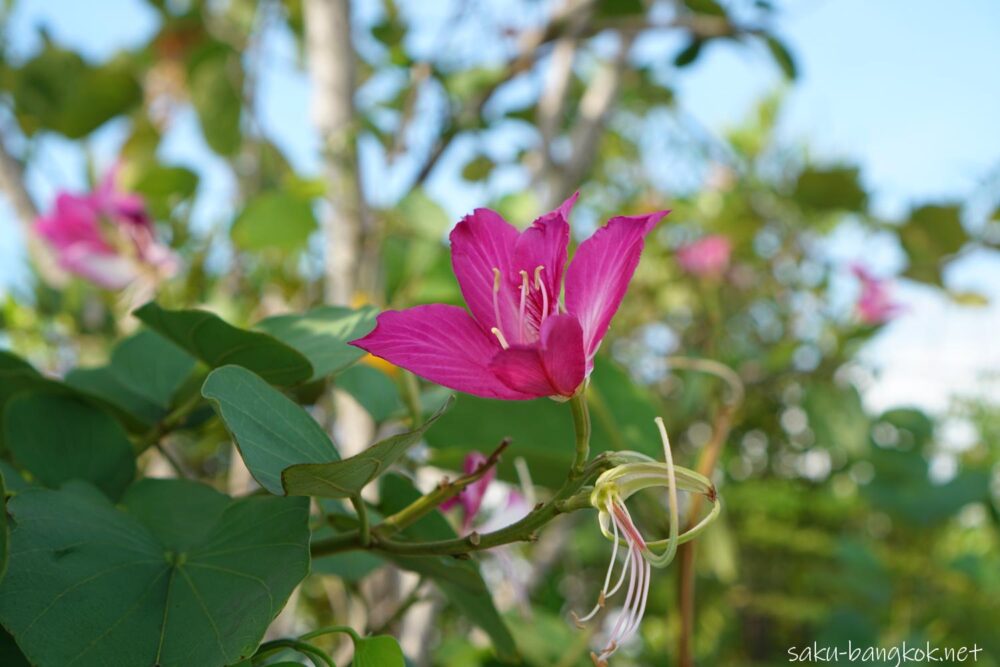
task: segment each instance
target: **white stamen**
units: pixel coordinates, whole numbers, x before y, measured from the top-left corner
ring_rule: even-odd
[[[574,621],[578,626],[582,627],[582,624],[592,619],[603,606],[607,598],[614,594],[620,586],[627,568],[627,564],[623,566],[622,575],[615,587],[609,594],[608,588],[620,545],[618,526],[618,522],[613,522],[614,547],[607,571],[603,586],[598,598],[598,602],[590,612],[582,618],[573,613],[572,614]],[[606,508],[610,512],[610,500]]]
[[[521,269],[520,274],[522,279],[519,308],[519,318],[518,322],[519,332],[522,342],[525,338],[525,310],[527,294],[530,288],[529,281],[529,277],[527,271]]]
[[[544,266],[539,265],[535,270],[535,287],[541,292],[543,304],[540,322],[544,322],[548,314],[549,302],[547,291],[544,284],[541,279],[541,273],[544,268]]]
[[[500,331],[502,324],[500,317],[499,302],[499,294],[501,286],[502,277],[499,269],[495,267],[492,269],[494,274],[493,293],[492,297],[495,323],[494,332]],[[497,336],[503,341],[502,332]],[[506,350],[506,345],[503,346]]]
[[[509,348],[509,345],[500,329],[496,327],[491,328],[491,333],[496,336],[501,345],[501,347],[505,350]]]

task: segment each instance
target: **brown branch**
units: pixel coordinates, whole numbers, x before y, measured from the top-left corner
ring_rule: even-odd
[[[726,382],[729,392],[713,422],[712,437],[703,449],[696,468],[699,473],[710,479],[721,455],[722,449],[730,433],[736,413],[744,398],[743,384],[737,373],[727,366],[713,360],[681,357],[667,357],[670,367],[712,374]],[[681,629],[678,641],[678,667],[694,667],[693,652],[693,642],[695,611],[695,540],[682,545],[678,548],[679,564],[679,583],[678,592]],[[702,501],[702,495],[695,495],[689,507],[686,524],[689,528],[696,523]]]
[[[25,186],[22,164],[8,152],[4,143],[0,138],[0,192],[10,203],[21,226],[29,256],[43,282],[51,286],[59,286],[65,284],[67,277],[55,262],[51,252],[33,231],[33,224],[40,214]]]

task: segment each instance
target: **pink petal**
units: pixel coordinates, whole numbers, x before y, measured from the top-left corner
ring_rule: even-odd
[[[586,373],[586,358],[584,353],[582,328],[575,316],[564,314],[548,318],[543,325],[539,343],[531,346],[515,346],[497,353],[490,365],[491,370],[505,383],[513,389],[538,397],[551,396],[572,396],[584,380]]]
[[[567,311],[577,317],[583,329],[584,345],[588,359],[592,359],[608,329],[612,318],[619,306],[640,259],[645,237],[669,211],[659,211],[642,216],[615,217],[579,246],[567,271],[566,279],[565,302]]]
[[[67,270],[105,289],[112,290],[123,289],[137,278],[136,266],[127,258],[117,254],[94,249],[84,244],[79,244],[60,251],[58,257],[59,263]]]
[[[488,209],[477,209],[458,223],[450,235],[453,269],[466,302],[476,320],[487,333],[494,327],[499,327],[504,333],[517,338],[509,342],[519,342],[517,319],[518,315],[519,293],[513,286],[515,272],[512,264],[514,249],[519,233],[497,213]],[[495,279],[494,268],[498,269],[502,276],[500,288],[497,298],[498,322],[494,307],[494,289]]]
[[[554,312],[560,295],[570,236],[569,215],[578,197],[577,192],[555,210],[539,218],[519,236],[515,245],[513,264],[518,275],[523,270],[528,277],[530,286],[526,307],[529,326],[537,333],[544,316]],[[536,272],[542,266],[539,276],[546,291],[544,295],[536,286]]]
[[[489,369],[490,360],[500,348],[496,339],[485,333],[465,310],[456,306],[431,304],[400,311],[385,311],[378,316],[375,329],[363,338],[351,342],[351,344],[445,387],[482,397],[512,400],[523,400],[533,397],[512,389],[500,381]]]

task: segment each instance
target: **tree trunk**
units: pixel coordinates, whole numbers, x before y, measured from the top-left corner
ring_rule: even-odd
[[[312,116],[323,142],[329,207],[323,222],[326,255],[324,285],[327,303],[349,306],[354,299],[361,252],[365,213],[358,166],[354,102],[355,86],[355,55],[352,43],[349,0],[305,0],[306,46],[309,69],[313,83]]]

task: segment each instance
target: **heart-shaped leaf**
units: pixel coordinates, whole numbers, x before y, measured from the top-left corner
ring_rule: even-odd
[[[135,476],[136,469],[133,448],[121,426],[108,414],[70,395],[42,391],[19,394],[7,404],[4,414],[4,437],[17,465],[31,473],[37,481],[46,486],[56,488],[72,478],[90,481],[112,499],[117,499]]]
[[[403,406],[399,393],[395,384],[385,373],[367,364],[358,364],[339,374],[336,378],[336,386],[351,395],[371,416],[377,423],[387,420],[401,410]]]
[[[75,369],[66,376],[67,384],[104,399],[150,424],[163,416],[171,405],[174,395],[193,370],[196,360],[177,346],[152,331],[141,331],[135,335],[124,340],[115,348],[107,365],[101,367]]]
[[[346,498],[356,495],[368,484],[384,472],[409,449],[420,441],[427,430],[452,404],[453,399],[449,399],[432,417],[417,429],[390,437],[377,443],[363,452],[342,461],[293,465],[281,472],[281,481],[286,494],[337,498]]]
[[[377,310],[369,307],[356,310],[337,306],[323,306],[301,314],[276,316],[262,320],[255,326],[294,348],[308,358],[314,369],[313,381],[344,370],[363,356],[366,352],[347,343],[364,336],[374,328]]]
[[[281,481],[281,471],[295,464],[337,462],[340,457],[334,445],[321,427],[306,411],[252,372],[239,366],[225,366],[210,373],[202,388],[202,395],[210,400],[231,433],[249,470],[260,485],[275,495],[285,495]]]
[[[253,371],[272,384],[285,386],[297,384],[309,379],[313,374],[313,369],[307,358],[297,351],[271,336],[264,333],[240,329],[227,323],[213,313],[199,310],[168,310],[151,301],[135,311],[134,315],[155,331],[166,337],[211,367],[216,368],[230,364],[242,366]]]
[[[293,588],[308,572],[309,557],[308,502],[302,499],[256,497],[233,500],[199,483],[177,480],[144,480],[131,487],[119,510],[88,485],[72,484],[60,490],[28,489],[9,500],[8,510],[14,520],[8,574],[0,586],[0,622],[9,630],[31,663],[42,667],[138,665],[222,667],[252,655],[268,625],[284,605]]]

